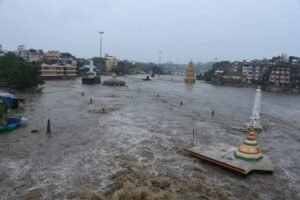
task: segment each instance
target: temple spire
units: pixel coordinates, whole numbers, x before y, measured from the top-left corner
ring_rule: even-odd
[[[255,99],[254,101],[254,105],[252,111],[252,116],[250,118],[250,122],[248,123],[248,127],[251,127],[255,129],[262,129],[262,127],[260,123],[260,118],[261,102],[261,90],[259,86],[256,91]]]
[[[195,72],[194,65],[192,61],[192,58],[190,62],[188,65],[188,67],[186,71],[185,80],[184,78],[185,83],[190,84],[194,84],[196,79],[195,76]]]

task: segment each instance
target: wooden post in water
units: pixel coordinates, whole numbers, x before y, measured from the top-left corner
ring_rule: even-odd
[[[51,134],[51,128],[50,119],[48,119],[47,124],[47,134]]]
[[[193,147],[194,145],[194,127],[193,129]]]

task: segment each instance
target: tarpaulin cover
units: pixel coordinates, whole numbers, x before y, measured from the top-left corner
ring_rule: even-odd
[[[5,102],[7,107],[10,109],[14,109],[18,108],[19,102],[19,98],[14,96],[14,95],[7,93],[1,93],[0,91],[0,99]]]

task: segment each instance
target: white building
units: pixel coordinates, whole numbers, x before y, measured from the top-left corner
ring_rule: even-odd
[[[289,59],[287,54],[286,53],[282,53],[282,58],[284,63],[285,61],[287,63]]]
[[[105,57],[105,66],[107,71],[111,71],[113,67],[117,67],[118,65],[118,59],[117,61],[116,57],[111,56],[107,55]]]
[[[26,61],[30,60],[29,59],[29,51],[25,49],[25,45],[19,45],[17,51],[17,56],[18,56],[22,58]]]
[[[242,73],[245,80],[246,78],[246,81],[250,82],[253,78],[253,66],[250,64],[246,64],[244,65],[243,65],[242,69]]]

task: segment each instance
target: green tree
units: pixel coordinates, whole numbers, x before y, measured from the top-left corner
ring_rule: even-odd
[[[162,68],[159,66],[155,65],[151,67],[151,69],[152,73],[157,74],[162,74],[163,72]]]
[[[92,57],[94,65],[100,67],[104,67],[105,65],[105,59],[103,58],[98,57],[94,57],[93,59]]]
[[[0,80],[3,81],[7,82],[8,86],[11,87],[19,89],[23,89],[36,86],[43,83],[42,79],[40,77],[40,71],[39,73],[40,68],[39,64],[35,62],[31,63],[27,63],[22,59],[18,57],[13,53],[8,53],[6,54],[0,58]]]

